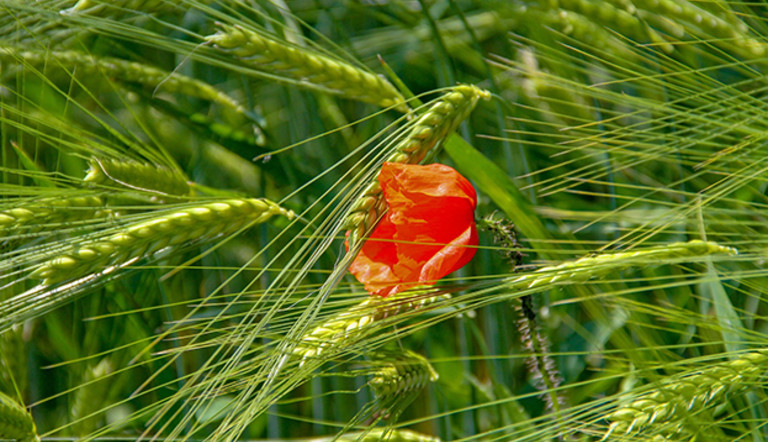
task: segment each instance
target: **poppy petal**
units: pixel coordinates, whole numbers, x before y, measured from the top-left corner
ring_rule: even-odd
[[[368,291],[384,297],[409,288],[414,285],[430,284],[468,263],[474,255],[478,241],[474,218],[474,210],[476,206],[476,194],[470,183],[453,169],[445,165],[435,164],[424,166],[385,162],[378,178],[388,207],[388,212],[375,229],[350,268],[351,272],[363,283]]]

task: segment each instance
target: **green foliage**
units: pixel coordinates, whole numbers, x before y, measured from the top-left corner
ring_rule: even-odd
[[[766,6],[758,2],[665,0],[539,1],[451,0],[367,2],[0,0],[0,394],[0,437],[245,440],[260,439],[429,441],[434,440],[768,440],[765,366],[768,326],[766,155]],[[477,219],[488,219],[473,262],[438,284],[379,299],[366,294],[346,269],[381,212],[375,178],[383,161],[451,163],[478,191]],[[353,227],[347,252],[343,235]]]

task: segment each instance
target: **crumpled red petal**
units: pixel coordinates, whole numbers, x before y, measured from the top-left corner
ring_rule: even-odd
[[[439,164],[423,165],[412,165],[396,163],[385,163],[378,177],[389,210],[374,230],[351,265],[350,270],[369,292],[382,296],[388,296],[418,285],[433,285],[437,280],[467,264],[475,254],[478,238],[474,218],[474,210],[476,206],[476,194],[470,183],[451,167]]]

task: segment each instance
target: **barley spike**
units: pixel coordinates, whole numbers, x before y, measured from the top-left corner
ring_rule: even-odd
[[[0,210],[0,230],[4,230],[24,228],[26,232],[43,229],[47,224],[93,218],[102,216],[107,212],[102,199],[95,196],[83,196],[79,197],[57,198],[43,198],[30,202],[26,202],[10,209]]]
[[[75,278],[104,270],[112,266],[130,262],[136,259],[149,256],[166,247],[180,245],[192,240],[208,240],[218,236],[232,233],[249,224],[263,222],[275,215],[282,215],[292,219],[294,214],[271,201],[263,199],[233,199],[213,202],[164,213],[146,220],[127,225],[103,239],[95,240],[74,246],[67,252],[59,255],[43,263],[29,275],[34,278],[43,279],[43,284],[51,284]]]
[[[189,195],[190,187],[186,179],[170,169],[150,164],[128,161],[95,159],[90,162],[90,167],[84,180],[88,184],[102,185],[106,183],[115,183],[135,189],[146,190],[153,190],[172,195]]]
[[[634,250],[625,252],[608,253],[582,258],[555,266],[542,267],[534,272],[507,278],[506,287],[522,290],[556,282],[573,283],[584,281],[645,263],[653,264],[667,259],[694,258],[714,254],[738,254],[735,249],[719,245],[713,242],[707,242],[699,240],[694,241],[674,243],[665,246]]]
[[[310,358],[317,357],[328,350],[335,349],[341,349],[344,345],[353,343],[360,339],[376,322],[396,315],[404,311],[414,311],[425,307],[433,303],[450,298],[450,294],[438,293],[433,288],[419,291],[408,291],[395,294],[385,298],[377,297],[370,297],[362,302],[342,311],[329,320],[318,326],[303,336],[293,351],[295,355],[301,356],[301,366]]]
[[[23,441],[39,441],[33,419],[29,412],[24,407],[8,396],[0,392],[0,439],[15,439]]]
[[[413,124],[405,135],[396,145],[385,161],[397,163],[418,164],[429,154],[435,152],[445,138],[453,132],[458,126],[472,111],[480,98],[486,99],[490,98],[490,93],[472,85],[458,85],[435,101]],[[360,241],[384,211],[386,207],[378,181],[373,181],[361,192],[346,218],[344,224],[345,229],[350,230],[349,239],[350,249]]]
[[[649,39],[654,43],[658,44],[666,53],[670,53],[674,50],[673,46],[666,41],[654,30],[646,25],[639,19],[629,12],[604,1],[599,2],[588,0],[554,0],[555,5],[563,9],[575,12],[588,18],[601,25],[609,27],[629,36],[637,42],[642,43]]]
[[[215,102],[219,104],[233,109],[239,112],[243,112],[243,107],[232,98],[205,82],[174,72],[169,72],[146,64],[110,57],[97,57],[78,51],[35,51],[19,50],[9,47],[0,47],[0,61],[9,61],[17,63],[21,60],[23,64],[39,68],[52,65],[63,68],[84,76],[103,74],[123,82],[137,84],[147,88],[156,89],[171,93],[179,93]]]
[[[220,50],[232,55],[250,67],[261,71],[283,75],[306,84],[317,87],[323,90],[349,98],[379,105],[383,107],[396,106],[402,111],[407,111],[403,97],[392,84],[381,77],[363,70],[352,65],[326,56],[306,48],[300,48],[239,26],[222,25],[219,32],[205,38]]]
[[[756,351],[740,354],[736,359],[684,374],[673,376],[663,382],[659,389],[636,397],[631,402],[606,416],[611,423],[602,440],[607,440],[611,435],[626,434],[636,434],[653,424],[655,432],[661,430],[669,436],[684,431],[684,418],[711,402],[725,400],[726,394],[736,394],[746,391],[756,382],[765,382],[765,374],[768,367],[768,350],[762,349]]]
[[[732,47],[747,57],[762,56],[765,52],[765,45],[746,34],[748,27],[741,21],[730,22],[686,0],[633,0],[634,5],[649,12],[651,16],[663,17],[689,23],[700,29],[703,37],[713,37],[727,39],[721,43]]]
[[[381,402],[387,403],[400,396],[421,390],[430,382],[436,381],[439,376],[426,358],[411,351],[407,350],[403,352],[379,352],[371,356],[374,364],[384,364],[376,370],[369,384]]]

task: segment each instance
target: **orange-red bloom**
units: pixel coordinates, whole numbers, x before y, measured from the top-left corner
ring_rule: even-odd
[[[441,164],[421,165],[411,165],[395,163],[385,163],[378,177],[388,208],[387,213],[374,230],[351,265],[350,270],[369,292],[385,297],[418,285],[430,284],[465,265],[473,258],[478,239],[474,218],[474,210],[476,206],[476,194],[470,183],[453,168]]]

